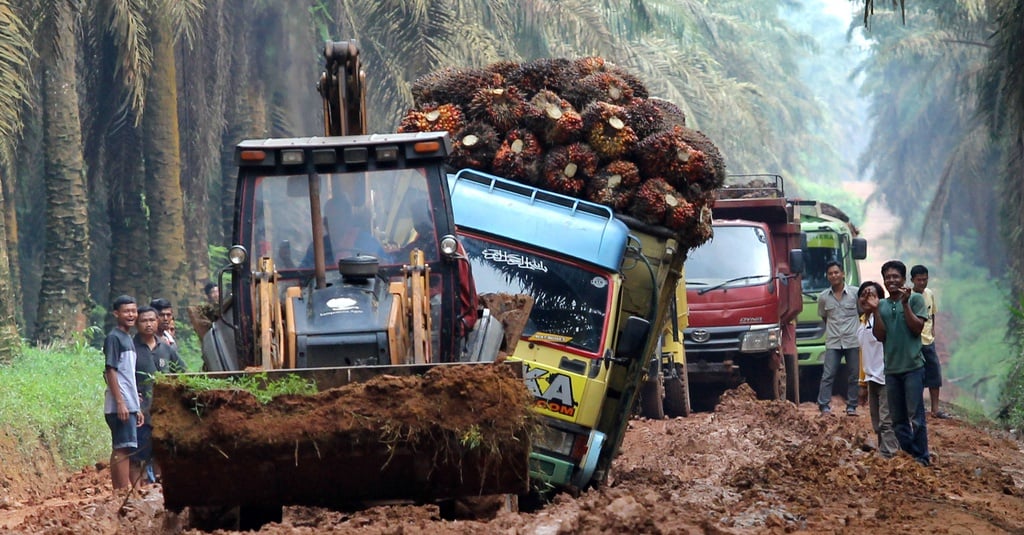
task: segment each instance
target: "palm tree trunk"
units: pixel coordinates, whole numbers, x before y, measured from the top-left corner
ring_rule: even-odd
[[[10,264],[8,255],[6,217],[2,217],[0,221],[0,365],[11,362],[20,350],[20,340],[17,328],[16,311],[19,307],[16,303],[16,294],[14,290],[15,278],[11,276]],[[0,173],[0,206],[7,206],[4,194],[5,187],[2,173]]]
[[[14,176],[5,179],[0,175],[0,196],[4,197],[0,205],[3,210],[3,220],[0,224],[4,225],[5,233],[5,241],[8,270],[7,275],[11,289],[11,301],[15,308],[12,313],[17,326],[24,327],[24,320],[21,281],[21,268],[18,250],[20,242],[18,232],[17,212],[15,198]]]
[[[59,2],[54,5],[52,38],[45,41],[41,53],[42,77],[42,105],[44,117],[44,136],[46,208],[46,244],[35,335],[37,342],[42,343],[68,339],[76,333],[83,331],[87,324],[89,267],[88,202],[83,164],[81,128],[78,104],[78,81],[75,62],[78,54],[78,40],[73,9],[68,3]]]
[[[168,299],[178,307],[183,308],[188,289],[188,263],[185,250],[184,213],[183,196],[180,178],[180,147],[178,127],[176,77],[173,36],[169,18],[157,9],[150,21],[153,61],[143,116],[143,144],[146,166],[146,202],[150,210],[149,229],[151,273],[150,287],[154,295]],[[190,255],[205,254],[205,251],[189,251]]]
[[[144,203],[145,173],[141,162],[128,156],[141,153],[141,141],[137,129],[124,126],[131,131],[117,137],[117,154],[123,157],[109,158],[110,174],[109,221],[111,232],[111,245],[110,260],[111,270],[109,300],[123,294],[135,296],[141,300],[151,296],[148,277],[152,267],[149,261],[149,230]]]

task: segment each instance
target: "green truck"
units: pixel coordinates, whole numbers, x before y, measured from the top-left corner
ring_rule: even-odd
[[[836,261],[842,265],[846,276],[846,284],[859,287],[861,280],[857,261],[865,259],[867,254],[867,240],[858,236],[858,230],[843,211],[831,204],[812,200],[791,200],[794,212],[798,213],[801,230],[807,238],[804,249],[805,268],[802,279],[803,309],[797,319],[796,336],[800,374],[800,400],[816,400],[824,362],[825,344],[825,325],[818,313],[817,296],[830,286],[825,276],[827,262]],[[843,384],[848,371],[843,363],[835,384]]]

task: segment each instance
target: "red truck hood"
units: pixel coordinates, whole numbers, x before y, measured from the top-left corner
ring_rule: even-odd
[[[689,327],[706,327],[767,324],[777,324],[779,320],[778,310],[779,304],[777,292],[769,293],[769,288],[774,286],[774,282],[769,285],[762,285],[724,288],[710,291],[702,295],[698,294],[699,288],[687,290],[687,303],[689,311],[688,320]]]

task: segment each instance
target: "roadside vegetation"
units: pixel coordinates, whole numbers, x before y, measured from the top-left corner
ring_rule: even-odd
[[[110,433],[103,417],[104,381],[102,372],[104,359],[102,351],[86,342],[86,337],[99,332],[99,327],[93,327],[71,343],[40,348],[24,344],[19,355],[10,362],[0,366],[0,419],[8,430],[22,441],[37,439],[58,457],[64,468],[74,470],[108,459],[110,452]],[[201,365],[201,358],[194,335],[188,330],[178,340],[181,355],[191,370],[198,370]]]
[[[0,382],[3,386],[3,393],[0,397],[0,419],[10,431],[22,441],[36,438],[62,461],[65,469],[77,469],[108,458],[110,453],[110,433],[103,417],[104,382],[102,373],[103,359],[102,352],[84,343],[47,348],[24,346],[20,355],[6,365],[0,367]]]

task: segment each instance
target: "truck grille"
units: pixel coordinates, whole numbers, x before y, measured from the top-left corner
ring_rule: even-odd
[[[740,343],[740,335],[750,329],[746,327],[718,327],[716,328],[689,328],[685,330],[684,346],[686,351],[687,359],[714,361],[728,360],[734,354],[739,353]],[[697,340],[707,340],[701,343]]]
[[[798,323],[796,329],[796,338],[798,341],[805,340],[816,340],[825,336],[825,322],[806,322],[804,323]]]

